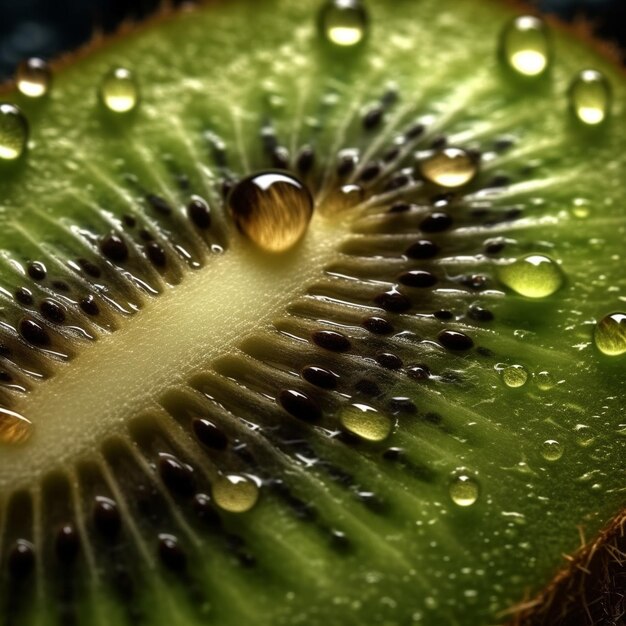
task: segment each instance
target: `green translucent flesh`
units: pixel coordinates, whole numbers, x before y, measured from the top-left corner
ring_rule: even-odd
[[[115,43],[59,72],[49,99],[34,103],[11,95],[31,119],[31,147],[26,159],[2,170],[0,246],[19,261],[40,257],[39,245],[65,258],[79,256],[80,246],[58,226],[68,224],[96,227],[95,203],[116,215],[129,212],[129,189],[120,176],[129,171],[177,205],[187,200],[174,189],[161,156],[169,153],[219,214],[219,200],[211,181],[218,175],[201,135],[208,127],[227,142],[230,168],[240,176],[268,165],[257,138],[263,119],[271,118],[280,141],[291,149],[314,141],[319,163],[329,163],[338,147],[358,147],[367,152],[372,139],[360,130],[360,111],[395,82],[401,98],[387,119],[400,130],[416,117],[433,116],[428,134],[447,133],[450,145],[485,146],[504,133],[518,137],[517,145],[482,168],[512,174],[515,183],[487,196],[495,207],[524,206],[524,219],[446,235],[446,256],[432,264],[440,273],[495,272],[493,261],[475,255],[487,237],[504,236],[517,240],[501,255],[504,260],[536,252],[560,260],[567,284],[551,297],[532,301],[510,292],[435,293],[436,306],[462,312],[475,301],[493,310],[496,321],[476,328],[464,321],[446,326],[466,330],[478,345],[491,349],[497,357],[448,353],[424,343],[417,349],[394,343],[406,362],[426,362],[433,372],[459,371],[462,384],[420,383],[392,374],[390,396],[412,396],[421,412],[440,412],[446,428],[404,417],[385,445],[403,447],[412,461],[431,470],[433,480],[424,480],[381,458],[381,446],[350,447],[314,439],[319,456],[351,471],[357,483],[387,503],[385,513],[373,513],[318,467],[305,468],[286,456],[268,453],[272,476],[288,477],[295,495],[315,505],[328,526],[345,532],[353,547],[344,554],[329,547],[329,537],[309,522],[300,521],[267,489],[254,510],[239,516],[225,516],[225,526],[243,536],[258,565],[246,570],[224,549],[221,537],[169,521],[156,525],[133,514],[136,593],[133,601],[149,623],[196,624],[211,618],[215,624],[408,624],[493,624],[500,612],[544,584],[579,543],[579,525],[590,538],[623,503],[625,438],[617,433],[623,428],[624,360],[601,355],[592,344],[595,320],[625,307],[626,281],[623,274],[625,133],[623,77],[575,43],[556,36],[556,61],[548,79],[533,87],[518,84],[496,65],[498,29],[511,18],[505,8],[486,2],[423,0],[369,1],[372,31],[364,47],[336,56],[319,42],[314,26],[317,2],[221,2]],[[177,356],[164,358],[162,341],[134,341],[133,320],[101,343],[111,356],[111,368],[119,369],[123,331],[127,345],[139,345],[149,388],[166,389],[173,370],[180,381],[205,370],[209,361],[273,319],[290,324],[282,313],[306,283],[323,282],[321,267],[357,261],[337,258],[333,251],[352,229],[366,238],[380,229],[377,216],[313,222],[304,245],[293,252],[280,280],[272,279],[281,264],[250,251],[247,242],[228,240],[230,251],[207,262],[208,283],[189,276],[166,297],[150,303],[145,312],[181,336]],[[210,316],[202,333],[212,345],[199,357],[192,350],[199,330],[177,324],[176,293],[198,298],[209,312],[216,306],[211,279],[236,303],[247,272],[256,266],[286,297],[241,313],[248,321],[235,340],[212,337]],[[603,128],[590,131],[568,120],[567,86],[577,70],[598,66],[614,84],[614,112]],[[105,558],[96,549],[85,567],[86,586],[72,601],[83,623],[119,623],[128,617],[107,581]],[[142,94],[139,110],[123,121],[110,119],[97,107],[100,77],[117,65],[135,70]],[[203,589],[201,603],[190,586],[154,567],[157,533],[172,531],[182,538],[193,556],[194,583]],[[50,460],[31,472],[27,445],[22,452],[7,450],[0,459],[0,486],[7,497],[18,471],[33,485]],[[74,416],[77,431],[63,431],[69,454],[89,455],[92,443],[83,433],[99,429],[64,395],[56,403]],[[44,573],[33,584],[37,591],[26,623],[53,624],[60,620],[54,592]],[[98,372],[100,345],[86,347],[64,377],[83,386],[116,377]],[[480,496],[472,507],[455,507],[448,493],[453,470],[465,466],[480,482]],[[523,365],[531,375],[523,388],[509,389],[502,381],[494,362]],[[431,319],[404,321],[421,336],[434,338],[443,325]],[[563,457],[552,463],[541,456],[543,441],[556,438],[564,448]],[[108,434],[124,430],[122,401],[105,427]],[[574,429],[583,423],[596,433],[592,444],[580,446]],[[22,283],[2,260],[2,284],[10,291]],[[539,389],[537,373],[548,370],[558,383],[550,390]],[[27,416],[44,417],[47,409],[26,400]],[[335,107],[324,107],[319,100],[331,89],[339,95]],[[308,116],[319,118],[324,126],[316,134],[305,125]],[[579,198],[589,205],[587,218],[575,211]],[[59,373],[47,385],[51,406]],[[164,360],[167,375],[147,364]],[[50,436],[42,419],[33,419],[36,428]],[[529,176],[518,173],[529,162],[536,166]],[[0,530],[0,551],[9,543]]]

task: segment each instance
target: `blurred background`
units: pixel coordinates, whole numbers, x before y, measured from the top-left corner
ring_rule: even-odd
[[[12,75],[18,62],[27,56],[38,56],[48,59],[53,58],[63,52],[72,50],[89,40],[95,30],[111,31],[125,18],[138,19],[149,14],[160,4],[160,0],[0,0],[0,81]],[[622,57],[626,63],[626,0],[533,0],[533,4],[545,11],[554,13],[569,21],[582,17],[592,22],[596,31],[601,38],[614,42],[621,47]],[[174,4],[180,4],[185,0],[169,0]]]

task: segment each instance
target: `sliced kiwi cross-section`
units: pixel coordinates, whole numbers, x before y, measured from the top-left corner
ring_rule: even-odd
[[[584,572],[596,552],[624,559],[618,527],[626,482],[626,279],[623,272],[626,229],[624,73],[571,35],[492,0],[330,0],[230,0],[163,14],[50,69],[40,60],[27,61],[1,96],[0,123],[0,623],[12,626],[71,624],[219,625],[492,624],[527,618],[556,625],[555,615],[579,615],[577,623],[619,624],[618,582],[609,575],[599,601],[571,607],[574,572]],[[587,544],[587,561],[571,556]]]

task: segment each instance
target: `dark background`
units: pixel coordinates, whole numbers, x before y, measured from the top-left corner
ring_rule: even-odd
[[[90,39],[96,29],[109,33],[124,18],[140,18],[151,13],[161,0],[0,0],[0,81],[13,74],[16,64],[22,59],[29,56],[39,56],[49,59],[63,52],[72,50]],[[592,21],[600,37],[620,44],[622,51],[622,58],[626,60],[626,0],[534,0],[534,4],[543,10],[556,13],[568,20],[583,16]],[[180,4],[182,0],[174,0],[174,4]]]

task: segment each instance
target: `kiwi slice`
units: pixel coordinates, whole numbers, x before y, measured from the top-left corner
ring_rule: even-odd
[[[526,619],[525,609],[539,604],[537,623],[577,611],[561,591],[601,553],[617,563],[625,548],[618,528],[625,487],[625,305],[624,73],[573,37],[496,2],[472,0],[367,1],[235,0],[164,15],[55,67],[53,77],[41,62],[23,65],[16,88],[5,88],[0,116],[0,298],[0,612],[2,624],[285,624],[493,624]],[[605,598],[588,602],[578,622],[619,623],[618,609]],[[604,590],[618,597],[618,578],[609,576]]]

